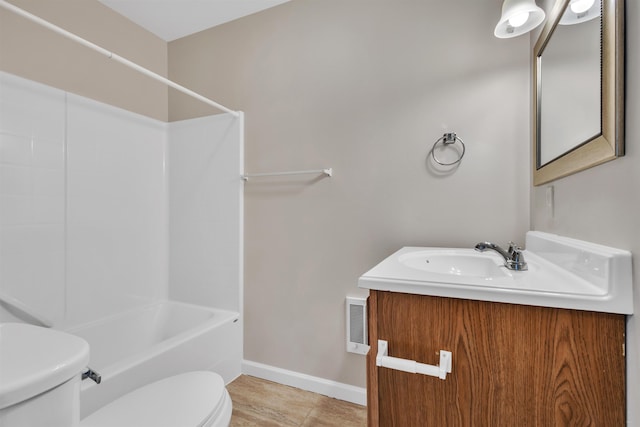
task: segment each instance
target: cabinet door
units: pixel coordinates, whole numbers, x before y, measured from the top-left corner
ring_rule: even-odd
[[[444,426],[625,426],[624,316],[611,314],[382,292],[372,290],[370,305],[370,336],[372,347],[368,361],[368,390],[378,396],[369,396],[369,425],[409,427]],[[437,366],[441,349],[452,352],[452,372],[444,379],[374,367],[378,338],[388,341],[389,355]]]

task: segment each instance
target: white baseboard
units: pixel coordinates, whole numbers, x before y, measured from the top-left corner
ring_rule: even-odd
[[[251,361],[243,360],[242,367],[242,372],[245,374],[312,392],[324,395],[364,406],[366,406],[366,389],[317,377],[312,376]]]

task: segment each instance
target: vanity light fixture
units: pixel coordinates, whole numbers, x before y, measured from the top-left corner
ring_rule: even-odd
[[[495,28],[494,35],[499,38],[508,38],[515,37],[528,32],[534,29],[544,21],[545,17],[545,13],[541,8],[536,5],[535,0],[504,0],[502,8],[502,15],[498,23]]]
[[[559,22],[562,25],[572,25],[588,21],[596,18],[601,15],[601,0],[571,0]]]

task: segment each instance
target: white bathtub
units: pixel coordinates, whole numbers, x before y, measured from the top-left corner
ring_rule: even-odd
[[[118,397],[143,385],[179,373],[196,370],[209,370],[219,373],[227,384],[240,374],[242,353],[242,326],[239,321],[239,313],[214,309],[171,301],[165,301],[64,330],[83,338],[90,344],[90,367],[102,375],[102,382],[98,385],[90,380],[83,381],[81,392],[81,418],[86,416]]]

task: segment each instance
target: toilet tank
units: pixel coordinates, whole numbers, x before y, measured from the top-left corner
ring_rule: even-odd
[[[62,332],[32,325],[16,323],[0,323],[0,426],[58,427],[73,427],[79,425],[79,397],[81,373],[87,366],[89,359],[89,344],[81,338]]]

